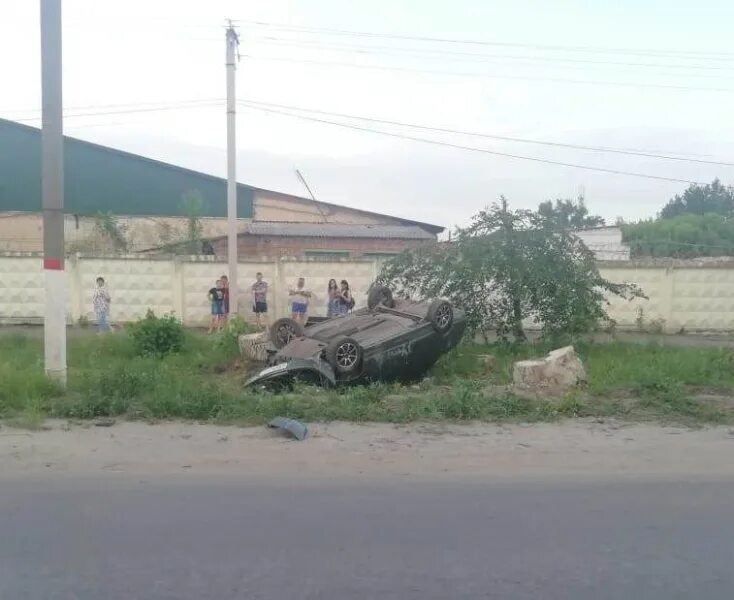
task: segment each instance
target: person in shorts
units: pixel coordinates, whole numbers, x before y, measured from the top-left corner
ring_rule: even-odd
[[[267,302],[268,284],[263,279],[262,273],[258,272],[256,275],[256,280],[251,287],[252,297],[252,306],[258,328],[262,328],[266,319],[267,313]]]
[[[305,278],[299,277],[296,288],[292,288],[288,291],[291,298],[291,302],[292,318],[304,326],[307,318],[308,306],[312,293],[305,289]]]
[[[221,331],[224,320],[224,290],[222,280],[218,279],[214,287],[209,290],[208,297],[211,303],[211,320],[208,332],[210,334],[216,331]]]

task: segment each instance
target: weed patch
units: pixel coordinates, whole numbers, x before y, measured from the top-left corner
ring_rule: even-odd
[[[82,420],[101,417],[156,420],[179,419],[227,423],[258,424],[280,415],[311,422],[340,420],[357,422],[468,421],[539,421],[592,416],[699,423],[734,423],[734,403],[701,400],[696,391],[703,388],[719,398],[734,397],[733,357],[729,350],[705,348],[671,348],[625,344],[575,344],[587,370],[588,387],[559,398],[525,398],[507,392],[514,361],[543,355],[552,348],[550,344],[463,345],[443,357],[423,381],[414,385],[377,384],[333,390],[299,387],[278,395],[243,389],[246,373],[232,365],[240,364],[235,335],[245,327],[235,321],[231,330],[210,337],[183,330],[178,351],[141,353],[134,334],[126,329],[113,335],[86,335],[69,338],[69,384],[65,391],[43,374],[41,340],[19,335],[0,335],[0,420],[30,428],[39,427],[47,416]],[[488,362],[481,355],[494,354],[495,360]]]

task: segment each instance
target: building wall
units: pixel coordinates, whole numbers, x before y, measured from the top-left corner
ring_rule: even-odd
[[[622,242],[622,234],[621,227],[599,227],[575,232],[578,236],[595,255],[597,260],[610,261],[626,261],[630,259],[630,247]]]
[[[117,218],[117,222],[128,243],[128,251],[134,252],[158,247],[170,243],[186,240],[188,221],[185,217],[140,217],[122,216]],[[93,246],[96,234],[96,219],[92,217],[81,217],[77,218],[67,215],[65,219],[65,239],[71,251],[89,252],[95,250]],[[200,220],[203,238],[222,236],[227,234],[227,219],[203,217]],[[243,232],[249,220],[240,219],[238,228]]]
[[[37,213],[23,213],[5,212],[0,214],[0,252],[12,251],[29,252],[38,252],[42,250],[42,216]]]
[[[159,314],[175,313],[189,326],[205,325],[210,315],[206,294],[217,278],[228,270],[226,264],[215,259],[196,258],[190,259],[144,258],[133,257],[79,257],[67,261],[67,290],[65,302],[69,323],[77,322],[81,316],[92,319],[91,295],[96,277],[101,275],[108,281],[113,300],[113,322],[131,321],[144,316],[149,307]],[[621,328],[633,329],[658,322],[666,332],[734,332],[734,260],[725,262],[689,261],[608,262],[599,264],[602,275],[613,281],[636,283],[649,298],[629,301],[611,297],[609,311]],[[306,286],[315,293],[311,314],[324,315],[326,305],[326,289],[329,278],[350,280],[358,306],[365,306],[367,289],[380,270],[378,261],[342,261],[280,260],[241,262],[238,269],[240,309],[243,317],[252,318],[249,288],[259,270],[270,284],[270,318],[288,315],[288,289],[301,276],[306,277]],[[0,255],[0,322],[19,323],[41,322],[43,313],[44,284],[41,258],[37,255]]]
[[[134,252],[156,247],[169,243],[185,239],[188,220],[184,217],[151,217],[119,216],[116,220],[128,243],[128,251]],[[43,237],[42,215],[38,213],[0,213],[0,252],[5,251],[38,252],[42,251]],[[64,223],[66,247],[69,252],[103,252],[109,250],[108,244],[97,234],[95,217],[78,217],[66,214]],[[200,220],[202,227],[202,237],[215,237],[227,234],[227,220],[219,218],[203,217]],[[242,232],[249,220],[241,219],[239,225]]]
[[[338,207],[314,202],[304,199],[266,191],[256,191],[253,206],[253,220],[269,222],[294,222],[356,224],[403,224],[401,220],[390,216],[365,214],[347,207]]]
[[[336,207],[319,204],[320,209],[311,201],[273,192],[255,191],[253,201],[254,220],[280,222],[300,222],[352,224],[402,224],[401,220],[387,216],[365,214],[346,207]],[[153,248],[184,238],[188,220],[184,217],[146,216],[130,216],[122,215],[117,217],[118,224],[125,234],[129,244],[129,251],[134,252]],[[0,213],[0,251],[42,252],[42,215],[38,213]],[[103,240],[98,240],[96,234],[96,219],[92,216],[65,215],[65,239],[71,252],[102,252],[106,250]],[[227,218],[203,217],[201,221],[203,238],[213,238],[227,234]],[[242,232],[251,219],[239,219],[239,228]]]
[[[245,234],[238,237],[238,254],[243,257],[266,257],[270,258],[283,257],[306,258],[320,251],[326,254],[338,255],[344,253],[343,258],[359,258],[375,254],[397,254],[406,249],[418,247],[427,243],[425,240],[376,239],[368,238],[337,238],[261,236]],[[227,257],[227,239],[218,239],[213,244],[215,254],[219,257]]]

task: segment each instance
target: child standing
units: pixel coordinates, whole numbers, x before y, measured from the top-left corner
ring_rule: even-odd
[[[99,333],[108,332],[111,330],[109,319],[111,299],[109,292],[102,277],[96,278],[96,286],[93,293],[93,306],[98,326]]]
[[[222,280],[218,279],[214,287],[209,290],[208,297],[211,303],[211,320],[208,332],[210,334],[215,331],[221,331],[223,323],[224,313],[224,301],[225,295]]]

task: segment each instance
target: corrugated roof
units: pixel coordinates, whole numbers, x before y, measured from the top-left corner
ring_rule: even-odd
[[[65,213],[70,214],[91,215],[107,211],[120,215],[187,216],[181,204],[181,193],[197,189],[204,197],[203,217],[226,217],[226,179],[128,152],[70,137],[64,135],[65,187]],[[41,132],[38,128],[0,118],[0,211],[25,211],[36,212],[41,210]],[[254,192],[264,192],[311,202],[310,198],[238,183],[238,217],[251,218]],[[417,225],[430,232],[439,233],[445,229],[441,226],[390,216],[390,218],[409,225]],[[378,217],[389,216],[366,210],[320,201],[315,203],[327,207],[345,208],[363,214]]]
[[[222,218],[226,216],[226,180],[141,156],[64,136],[64,209],[67,214],[92,215],[102,212],[141,216],[188,216],[183,204],[183,194],[198,190],[202,198],[201,216]],[[0,118],[0,211],[20,211],[37,212],[41,210],[41,130]],[[238,183],[237,190],[238,215],[243,218],[252,217],[253,189]]]
[[[254,222],[246,225],[246,232],[251,235],[301,237],[340,238],[362,238],[435,240],[435,236],[416,225],[385,225],[381,224],[371,225],[320,223]]]

